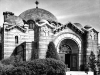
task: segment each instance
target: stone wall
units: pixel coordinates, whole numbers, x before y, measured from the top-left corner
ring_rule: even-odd
[[[41,59],[45,58],[48,46],[49,42],[52,41],[53,36],[52,29],[47,27],[47,25],[43,26],[39,29],[39,58]]]
[[[34,41],[34,31],[30,29],[29,31],[28,27],[26,32],[22,32],[22,31],[16,28],[12,29],[13,30],[7,31],[5,29],[7,25],[8,27],[7,23],[6,26],[4,23],[4,40],[3,38],[4,42],[4,58],[10,57],[13,51],[16,47],[17,46],[24,42],[30,42]],[[15,40],[15,36],[18,36],[18,42],[16,45]],[[28,46],[27,51],[29,48]]]
[[[94,29],[93,29],[89,31],[88,30],[87,37],[87,60],[88,62],[88,58],[91,52],[92,51],[93,51],[97,59],[98,46],[98,32],[94,31]]]

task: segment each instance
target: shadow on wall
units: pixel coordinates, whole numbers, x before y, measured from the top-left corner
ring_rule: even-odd
[[[25,46],[26,48],[26,42],[24,42],[22,43],[15,48],[11,56],[13,56],[20,55],[23,59],[24,62],[26,59],[25,55],[26,57],[26,51]]]
[[[32,42],[32,49],[31,60],[38,59],[39,58],[39,54],[38,43],[36,42]]]

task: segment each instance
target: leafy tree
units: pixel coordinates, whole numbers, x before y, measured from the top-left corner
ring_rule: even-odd
[[[53,58],[59,60],[60,59],[58,53],[57,52],[57,48],[56,50],[55,46],[53,42],[50,42],[48,46],[48,49],[46,54],[46,58]]]
[[[89,57],[89,65],[92,71],[95,71],[96,67],[95,69],[96,64],[95,66],[96,61],[95,59],[95,55],[92,50]]]

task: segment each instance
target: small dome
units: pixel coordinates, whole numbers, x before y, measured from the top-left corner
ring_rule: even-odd
[[[30,9],[25,11],[18,16],[20,17],[24,20],[26,21],[31,20],[38,20],[42,19],[50,21],[57,21],[56,17],[51,13],[49,11],[39,8],[32,8],[34,9]]]
[[[79,28],[83,28],[83,26],[79,23],[74,23],[75,26]]]
[[[86,29],[88,29],[93,28],[89,25],[85,25],[84,28]]]
[[[6,19],[6,23],[7,22],[11,24],[23,26],[24,25],[23,21],[20,17],[16,16],[10,16]]]

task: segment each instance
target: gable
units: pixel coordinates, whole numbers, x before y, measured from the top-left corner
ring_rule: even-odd
[[[74,32],[78,34],[83,34],[84,33],[83,28],[80,28],[75,25],[71,23],[68,23],[67,26],[69,28]]]

